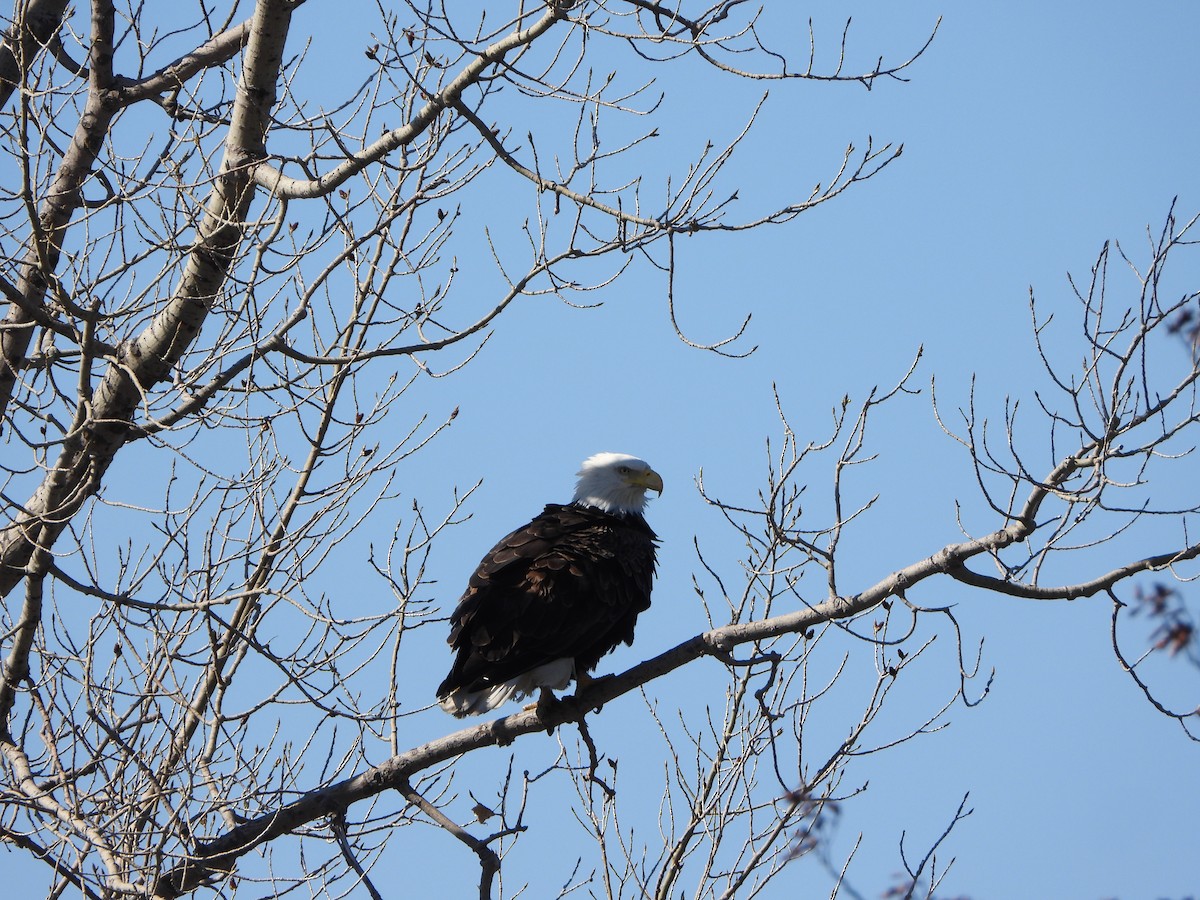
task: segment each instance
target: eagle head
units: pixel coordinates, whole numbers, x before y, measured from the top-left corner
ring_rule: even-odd
[[[584,460],[578,474],[579,478],[573,500],[577,504],[593,507],[612,514],[641,514],[645,508],[647,490],[653,490],[661,494],[663,490],[663,479],[643,460],[627,454],[602,451]]]

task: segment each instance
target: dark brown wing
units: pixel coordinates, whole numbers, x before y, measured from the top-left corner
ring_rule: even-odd
[[[655,534],[640,516],[615,516],[587,507],[551,504],[531,522],[503,538],[482,560],[451,618],[450,642],[456,653],[451,671],[436,693],[442,698],[459,687],[474,692],[502,683],[552,660],[574,657],[578,671],[589,670],[620,642],[632,642],[637,615],[649,607],[655,560]]]

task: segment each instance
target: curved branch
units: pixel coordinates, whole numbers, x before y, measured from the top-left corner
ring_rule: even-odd
[[[1117,583],[1139,573],[1164,569],[1178,563],[1194,559],[1200,556],[1200,544],[1194,544],[1182,550],[1152,556],[1121,566],[1091,580],[1076,584],[1048,587],[1006,580],[980,574],[960,566],[946,572],[956,580],[968,585],[1019,598],[1041,600],[1072,600],[1091,596],[1109,589]]]
[[[129,105],[141,100],[155,98],[163,94],[178,91],[186,81],[203,71],[219,65],[231,59],[246,46],[251,32],[252,20],[246,21],[214,36],[194,50],[154,73],[137,81],[119,80],[123,105]]]
[[[541,18],[528,28],[516,31],[486,48],[473,60],[444,88],[429,100],[408,123],[389,132],[361,152],[351,156],[324,175],[314,179],[297,179],[286,176],[278,169],[264,162],[254,165],[252,175],[255,183],[278,197],[286,199],[311,198],[328,195],[352,177],[397,149],[410,143],[430,126],[440,113],[456,104],[463,91],[480,80],[489,67],[502,61],[508,52],[530,44],[566,16],[566,10],[551,2]]]

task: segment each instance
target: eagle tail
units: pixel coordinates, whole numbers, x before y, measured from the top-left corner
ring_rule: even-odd
[[[471,692],[464,687],[453,688],[444,695],[439,695],[438,702],[442,709],[458,718],[486,713],[511,699],[521,699],[534,693],[542,688],[561,690],[567,687],[575,673],[575,660],[564,657],[545,664],[505,682]]]

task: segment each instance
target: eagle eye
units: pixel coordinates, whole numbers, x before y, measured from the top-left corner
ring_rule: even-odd
[[[620,474],[627,475],[632,471],[630,467],[625,465],[623,465],[618,467],[618,471]]]

